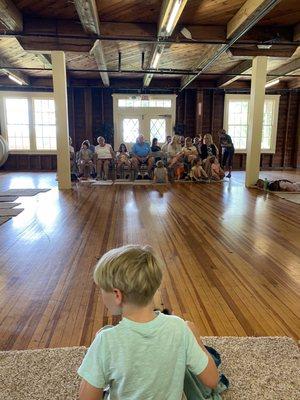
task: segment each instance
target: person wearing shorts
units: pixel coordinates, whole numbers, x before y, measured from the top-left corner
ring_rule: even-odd
[[[219,133],[220,143],[222,150],[222,158],[221,165],[223,170],[225,170],[227,164],[228,168],[228,173],[226,177],[231,178],[232,167],[234,152],[235,151],[233,143],[230,134],[229,136],[223,128]]]

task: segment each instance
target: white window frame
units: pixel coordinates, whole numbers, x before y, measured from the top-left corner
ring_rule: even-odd
[[[265,95],[265,100],[274,100],[274,108],[272,128],[271,137],[271,144],[270,149],[261,149],[261,154],[275,154],[276,150],[277,129],[278,121],[278,113],[279,107],[280,95]],[[248,137],[249,121],[250,95],[232,94],[225,94],[224,110],[224,114],[223,125],[225,130],[228,131],[228,114],[229,104],[230,100],[236,100],[240,101],[247,100],[248,102],[248,120],[247,135]],[[235,149],[235,153],[247,153],[247,149]]]
[[[175,125],[176,119],[176,101],[177,95],[173,94],[149,94],[145,95],[133,94],[127,94],[115,93],[112,94],[113,100],[113,109],[114,131],[114,150],[118,149],[121,143],[122,132],[120,131],[121,127],[121,119],[125,116],[130,115],[133,119],[134,116],[142,118],[142,123],[148,121],[152,118],[166,117],[170,118],[172,129]],[[130,99],[136,97],[143,97],[146,96],[150,100],[155,99],[159,99],[171,100],[171,107],[118,107],[118,99]],[[141,133],[143,134],[144,126],[140,126]],[[172,135],[172,132],[168,132],[166,133]],[[129,151],[131,146],[129,144]]]
[[[49,99],[54,100],[54,96],[53,92],[22,92],[7,91],[3,92],[0,92],[0,116],[1,132],[4,138],[8,141],[7,128],[7,124],[5,108],[5,99],[10,98],[26,98],[28,101],[29,125],[29,130],[30,150],[9,150],[9,154],[26,154],[28,155],[33,154],[37,155],[48,154],[57,154],[57,150],[37,150],[36,145],[35,126],[34,103],[34,99]]]

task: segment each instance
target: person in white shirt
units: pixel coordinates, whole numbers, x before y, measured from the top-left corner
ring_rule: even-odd
[[[163,153],[167,153],[167,150],[168,146],[171,142],[172,138],[172,136],[168,135],[166,138],[166,142],[162,145],[161,150]]]
[[[107,181],[108,175],[109,165],[111,161],[115,158],[115,155],[113,150],[110,144],[105,144],[105,139],[101,136],[100,135],[97,139],[98,144],[95,148],[96,166],[97,176],[96,180],[100,180],[103,171],[103,179]]]

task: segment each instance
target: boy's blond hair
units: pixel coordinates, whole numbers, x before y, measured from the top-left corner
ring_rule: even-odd
[[[160,285],[162,280],[162,266],[160,262],[154,254],[150,246],[128,245],[108,251],[103,255],[96,265],[94,272],[94,282],[107,292],[112,292],[114,288],[120,290],[124,296],[124,301],[133,304],[143,306],[149,304]]]

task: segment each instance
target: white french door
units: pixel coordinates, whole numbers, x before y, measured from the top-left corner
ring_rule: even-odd
[[[119,127],[118,131],[120,134],[115,136],[115,149],[116,151],[121,143],[125,143],[129,149],[136,141],[136,139],[139,134],[143,134],[146,141],[152,143],[153,138],[157,138],[159,144],[163,144],[166,140],[166,136],[172,134],[172,119],[170,115],[161,115],[157,114],[147,115],[139,115],[128,113],[119,116]]]
[[[174,124],[175,126],[176,99],[176,95],[155,95],[131,98],[129,95],[113,94],[114,110],[114,149],[117,151],[121,143],[125,143],[129,151],[136,141],[137,135],[143,134],[146,141],[151,143],[153,138],[157,138],[159,144],[165,143],[167,135],[172,135]]]

